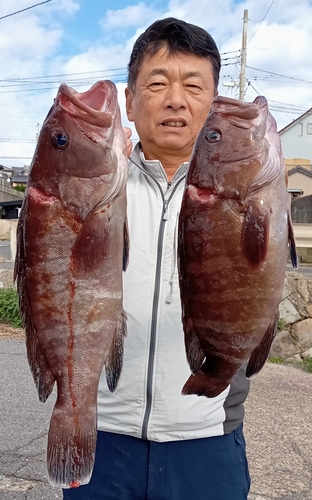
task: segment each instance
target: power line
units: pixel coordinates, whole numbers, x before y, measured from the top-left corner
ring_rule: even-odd
[[[284,78],[301,82],[308,83],[312,84],[312,81],[307,80],[298,78],[275,73],[271,71],[264,70],[249,66],[246,66],[247,68],[255,70],[261,72],[267,73],[272,75],[279,76]]]
[[[1,159],[32,159],[32,157],[24,157],[18,156],[20,157],[14,156],[0,156]]]
[[[56,83],[50,80],[55,79],[66,78],[74,76],[87,76],[94,75],[94,78],[98,78],[103,75],[106,79],[111,76],[120,76],[127,77],[127,67],[119,67],[117,68],[104,69],[98,70],[81,72],[67,73],[47,75],[34,76],[30,77],[6,78],[0,78],[0,86],[5,86],[1,83],[20,84],[18,83],[28,85],[34,83],[40,83],[36,80],[46,80],[42,83]],[[239,56],[239,54],[237,56],[233,56],[221,59],[224,61],[234,59],[234,62]],[[231,52],[239,53],[239,50]],[[121,73],[114,74],[119,71]],[[71,81],[77,81],[72,79],[71,79]],[[229,54],[229,52],[223,54]]]
[[[22,140],[16,139],[4,138],[0,138],[0,142],[11,143],[35,143],[36,141],[35,139],[31,140],[21,139]]]
[[[240,52],[240,49],[238,49],[234,51],[231,51],[220,53],[220,56],[225,55],[232,53],[235,53]]]
[[[270,100],[265,91],[261,87],[257,78],[253,76],[252,79],[255,83],[256,82],[262,93],[262,95],[266,95],[267,98],[270,102],[274,103],[275,108],[279,107],[285,109],[285,105],[287,109],[288,110],[293,113],[300,113],[305,112],[307,108],[302,106],[290,104],[278,101]],[[248,80],[248,85],[252,87],[254,89],[256,93],[259,93],[255,87],[251,84],[250,77]]]
[[[10,17],[17,14],[28,10],[40,5],[50,2],[52,0],[46,0],[42,2],[36,4],[12,13],[4,16],[0,17],[0,20],[5,18]]]
[[[34,79],[34,80],[39,79],[48,78],[46,79],[53,78],[68,77],[72,76],[83,75],[89,75],[97,73],[111,72],[122,71],[126,71],[126,68],[113,68],[111,69],[105,69],[90,71],[81,72],[67,73],[51,75],[45,75],[30,77],[24,77],[8,79],[0,79],[0,82],[12,82],[29,80]]]
[[[272,0],[272,1],[270,5],[265,14],[260,23],[253,33],[248,42],[249,44],[251,40],[254,36],[257,31],[260,27],[265,18],[273,5],[275,1],[276,0]]]
[[[292,107],[298,109],[300,111],[306,111],[307,109],[308,108],[299,105],[295,105],[288,103],[281,102],[279,101],[271,100],[272,103],[280,104],[290,106],[288,107]]]

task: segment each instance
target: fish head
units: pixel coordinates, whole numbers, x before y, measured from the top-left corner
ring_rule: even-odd
[[[125,183],[127,167],[126,154],[126,142],[121,123],[116,87],[112,81],[99,81],[86,92],[80,93],[69,87],[64,83],[60,85],[54,102],[42,126],[30,171],[30,181],[32,186],[55,196],[59,196],[66,205],[79,205],[89,198],[97,186],[97,194],[93,199],[92,204],[100,202],[108,190],[111,191],[112,183],[117,190]]]
[[[269,157],[273,154],[278,156],[278,147],[271,149],[270,141],[277,145],[279,140],[275,122],[268,110],[267,100],[263,96],[258,97],[251,103],[218,96],[214,101],[207,119],[197,139],[193,151],[189,171],[189,182],[202,189],[210,189],[212,193],[232,199],[243,200],[266,178],[268,171]]]

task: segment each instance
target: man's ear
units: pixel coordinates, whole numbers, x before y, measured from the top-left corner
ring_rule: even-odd
[[[133,91],[126,87],[125,91],[126,103],[126,112],[128,120],[132,122],[133,120],[133,110],[132,106],[133,98]]]

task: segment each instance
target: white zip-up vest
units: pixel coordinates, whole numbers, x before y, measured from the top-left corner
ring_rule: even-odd
[[[182,325],[177,263],[177,230],[178,218],[184,187],[187,163],[181,165],[170,184],[160,161],[146,161],[138,143],[133,152],[129,164],[129,176],[127,190],[130,243],[129,265],[123,277],[124,308],[127,315],[127,334],[124,345],[124,358],[122,372],[116,391],[112,394],[107,387],[104,368],[100,382],[98,396],[98,429],[156,441],[167,441],[215,436],[230,432],[240,425],[244,415],[243,405],[249,390],[249,382],[241,369],[231,385],[217,397],[209,399],[195,395],[181,396],[181,389],[191,373],[186,358]]]

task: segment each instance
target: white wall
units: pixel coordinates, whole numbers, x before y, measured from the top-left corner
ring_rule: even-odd
[[[298,123],[295,123],[286,130],[280,133],[283,154],[285,158],[299,158],[308,159],[312,165],[312,112]]]

